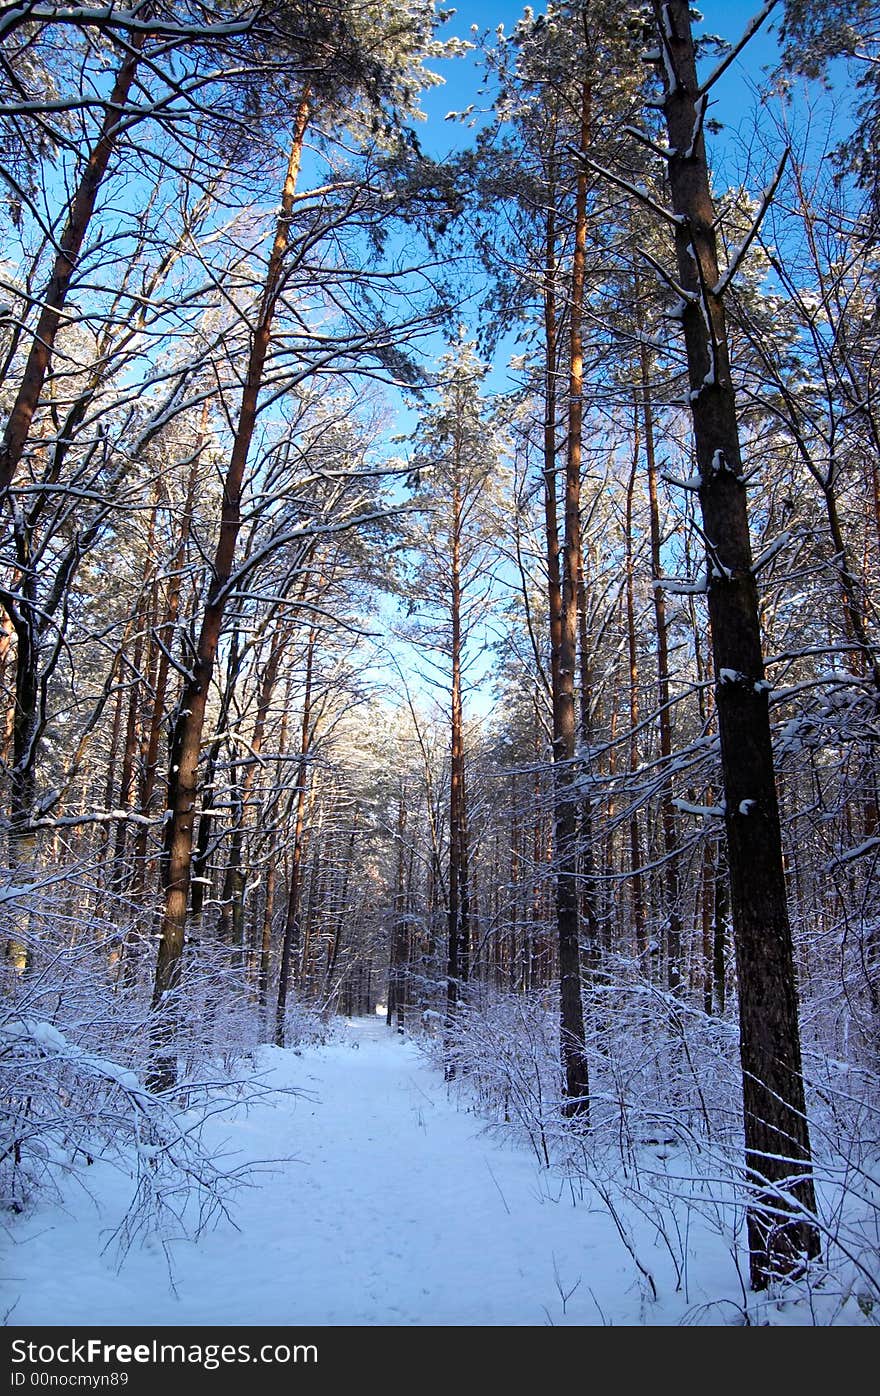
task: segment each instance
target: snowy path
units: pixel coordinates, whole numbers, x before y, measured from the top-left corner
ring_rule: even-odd
[[[591,1324],[608,1323],[676,1323],[690,1305],[664,1283],[659,1304],[646,1304],[633,1267],[607,1215],[574,1203],[563,1181],[539,1169],[527,1149],[495,1141],[479,1118],[455,1108],[438,1073],[377,1021],[348,1025],[343,1041],[297,1054],[266,1047],[263,1060],[273,1084],[309,1092],[213,1123],[217,1138],[242,1159],[284,1158],[241,1194],[235,1211],[239,1231],[225,1223],[196,1242],[173,1243],[175,1296],[159,1244],[132,1252],[119,1274],[99,1248],[126,1194],[122,1180],[108,1172],[100,1180],[102,1214],[83,1195],[73,1195],[76,1214],[47,1206],[15,1230],[28,1244],[5,1245],[0,1302],[10,1324],[397,1325],[460,1324],[495,1325]],[[716,1294],[730,1284],[700,1265]],[[563,1307],[561,1291],[575,1290]]]

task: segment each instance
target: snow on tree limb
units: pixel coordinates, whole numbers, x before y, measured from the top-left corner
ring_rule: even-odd
[[[780,159],[774,176],[771,182],[763,192],[759,207],[746,236],[740,244],[733,249],[727,269],[713,289],[713,296],[722,296],[736,274],[760,228],[777,190],[790,154],[790,147],[786,146]]]

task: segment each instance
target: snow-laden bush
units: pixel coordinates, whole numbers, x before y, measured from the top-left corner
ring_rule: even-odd
[[[239,956],[227,946],[206,942],[190,946],[179,991],[165,1002],[161,1019],[150,1010],[152,946],[142,938],[139,953],[127,907],[120,899],[103,898],[104,915],[81,910],[99,900],[82,869],[67,882],[59,877],[29,893],[15,890],[16,942],[27,950],[27,969],[5,962],[0,967],[0,1209],[8,1215],[26,1212],[47,1197],[64,1198],[72,1183],[97,1194],[96,1165],[110,1165],[130,1179],[130,1201],[108,1244],[118,1244],[120,1257],[138,1236],[194,1235],[224,1215],[243,1176],[204,1141],[204,1124],[221,1112],[245,1104],[266,1093],[252,1066],[256,1048],[265,1035],[258,1005],[245,985]],[[147,1088],[152,1041],[173,1033],[179,1081],[172,1092],[159,1094]]]
[[[649,1301],[656,1294],[658,1254],[676,1289],[688,1293],[688,1261],[696,1235],[722,1237],[736,1269],[745,1277],[745,1219],[754,1184],[745,1176],[736,1005],[724,1019],[706,1014],[693,1004],[635,976],[624,963],[585,993],[590,1090],[590,1115],[565,1119],[559,1048],[558,1006],[552,993],[509,995],[471,984],[472,1003],[460,1004],[452,1028],[425,1041],[424,1048],[452,1078],[452,1088],[492,1121],[492,1127],[528,1140],[540,1164],[565,1179],[570,1196],[611,1215]],[[805,1057],[817,1200],[816,1224],[823,1239],[822,1256],[807,1273],[777,1284],[762,1300],[748,1294],[745,1278],[740,1322],[763,1322],[761,1304],[794,1302],[805,1307],[815,1322],[827,1323],[856,1306],[871,1323],[880,1319],[880,1082],[868,1070],[837,1062],[808,1049]],[[731,1321],[694,1305],[694,1322]],[[640,1250],[635,1238],[653,1235],[650,1255]],[[780,1199],[780,1217],[789,1218],[790,1199]]]
[[[690,1139],[734,1139],[739,1129],[737,1038],[731,1022],[709,1017],[649,983],[610,975],[593,985],[587,997],[586,1030],[590,1080],[590,1138],[615,1147],[625,1160],[631,1159],[644,1140],[671,1132]],[[452,1029],[433,1038],[426,1049],[445,1065],[447,1074],[463,1082],[485,1112],[523,1131],[543,1162],[560,1161],[579,1122],[563,1120],[563,1082],[560,1065],[558,1009],[553,991],[513,994],[470,987],[480,1000],[459,1005]]]
[[[327,1014],[320,1004],[303,1000],[292,994],[288,996],[285,1017],[284,1040],[286,1046],[295,1049],[306,1046],[322,1046],[339,1039],[341,1035],[338,1020]],[[272,1019],[274,1025],[274,1011]]]
[[[235,1170],[225,1169],[200,1143],[204,1112],[184,1112],[147,1090],[134,1072],[74,1044],[53,1024],[8,1010],[0,1018],[0,1128],[3,1142],[0,1157],[0,1205],[8,1211],[22,1212],[47,1191],[58,1194],[71,1177],[88,1187],[87,1171],[98,1161],[108,1161],[131,1176],[131,1202],[112,1238],[124,1253],[138,1236],[148,1232],[164,1239],[175,1231],[197,1235],[207,1223],[227,1213],[228,1202],[239,1178]]]
[[[455,1080],[464,1083],[467,1098],[475,1100],[478,1110],[513,1127],[526,1138],[542,1164],[550,1167],[552,1142],[558,1134],[562,1087],[559,1060],[557,1024],[542,995],[499,994],[486,995],[480,1005],[461,1002],[458,1007],[453,1030],[444,1034],[442,1027],[424,1039],[424,1050]]]

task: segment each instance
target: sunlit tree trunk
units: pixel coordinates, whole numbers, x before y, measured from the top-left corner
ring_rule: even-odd
[[[302,892],[304,833],[310,750],[313,732],[312,717],[312,694],[313,670],[317,631],[313,625],[308,637],[296,794],[294,812],[294,836],[289,876],[280,964],[274,1035],[276,1045],[283,1046],[286,1009],[292,971],[299,947],[301,925],[300,916],[300,903]]]
[[[192,863],[193,828],[197,798],[199,753],[210,686],[228,598],[228,585],[233,572],[241,520],[240,505],[246,465],[255,428],[259,398],[278,298],[282,287],[289,226],[310,110],[307,96],[299,106],[262,298],[251,344],[234,441],[224,484],[220,532],[214,560],[211,585],[203,616],[191,676],[186,682],[176,711],[170,743],[168,809],[162,866],[164,907],[153,997],[154,1009],[179,985]],[[151,1081],[154,1086],[173,1085],[176,1075],[173,1040],[161,1019],[155,1037]]]
[[[470,889],[469,885],[462,686],[461,668],[463,647],[461,621],[462,609],[461,542],[463,504],[461,488],[461,447],[456,433],[453,440],[452,521],[450,567],[451,677],[451,756],[450,773],[447,1000],[447,1031],[451,1030],[462,986],[468,980],[470,967]]]
[[[554,696],[554,772],[556,783],[554,856],[556,868],[562,1058],[568,1114],[589,1116],[589,1084],[582,999],[579,939],[578,854],[578,818],[581,802],[577,784],[577,720],[575,693],[578,653],[578,582],[581,566],[580,499],[583,414],[583,359],[582,328],[585,281],[587,222],[586,218],[587,178],[582,169],[577,176],[575,219],[575,242],[570,291],[569,320],[570,347],[568,421],[564,499],[564,539],[562,558],[558,694]],[[580,149],[588,150],[591,89],[585,80],[581,94]]]
[[[633,505],[638,449],[638,431],[634,435],[635,452],[625,497],[625,602],[628,662],[630,735],[629,750],[629,763],[631,776],[637,774],[640,758],[637,732],[639,723],[638,668],[634,583]],[[643,970],[649,972],[644,889],[643,889],[641,832],[637,801],[634,792],[630,796],[632,807],[629,821],[630,867],[630,897],[635,945]]]
[[[658,493],[658,475],[649,352],[643,338],[644,328],[637,282],[635,290],[637,324],[639,331],[639,359],[642,419],[644,429],[649,508],[652,585],[657,661],[658,720],[660,753],[664,771],[670,773],[672,753],[672,719],[670,707],[668,628],[665,593],[659,582],[663,572],[661,558],[662,537]],[[666,774],[661,795],[661,820],[663,833],[665,898],[664,925],[667,977],[669,988],[676,992],[681,981],[681,930],[678,837],[671,774]]]
[[[141,30],[130,33],[126,41],[126,56],[120,66],[105,110],[99,137],[90,153],[71,202],[66,222],[59,240],[51,277],[40,299],[41,309],[20,385],[9,413],[0,448],[0,501],[4,498],[12,483],[27,444],[34,415],[40,400],[73,275],[94,210],[98,193],[117,143],[121,121],[140,64],[146,33]],[[149,14],[149,7],[143,7],[144,18]]]
[[[405,1029],[409,946],[407,919],[407,890],[405,848],[404,841],[407,823],[407,803],[408,791],[404,781],[399,789],[396,828],[396,863],[394,909],[391,937],[391,950],[387,1013],[387,1022],[390,1027],[395,1022],[398,1033],[403,1034]]]
[[[183,589],[183,575],[192,527],[194,505],[202,451],[207,437],[207,403],[203,407],[201,429],[191,463],[176,549],[170,561],[165,609],[157,637],[161,642],[145,746],[142,755],[139,789],[139,806],[141,815],[146,817],[151,813],[156,784],[171,660]],[[149,831],[146,823],[140,823],[135,840],[132,893],[136,898],[145,889]]]

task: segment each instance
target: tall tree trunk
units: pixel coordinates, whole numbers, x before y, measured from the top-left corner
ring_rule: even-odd
[[[265,897],[261,930],[258,981],[258,996],[264,1019],[268,1005],[268,995],[272,950],[273,923],[277,877],[277,860],[274,856],[274,844],[268,862]],[[277,789],[281,784],[281,763],[287,752],[288,716],[288,705],[286,701],[283,707],[277,753],[275,783]],[[270,810],[274,809],[278,799],[277,793],[270,804]],[[289,697],[289,683],[287,693]]]
[[[305,680],[295,806],[294,839],[291,861],[282,945],[275,1023],[275,1044],[283,1047],[286,1008],[292,967],[299,944],[304,825],[308,776],[308,764],[312,735],[312,687],[314,655],[317,633],[314,624],[310,630],[307,648]]]
[[[270,652],[261,680],[249,749],[251,759],[241,779],[234,782],[233,805],[236,811],[236,819],[227,859],[222,896],[222,906],[218,926],[218,934],[221,939],[239,947],[244,955],[244,901],[247,888],[247,877],[243,859],[248,816],[253,782],[262,750],[266,724],[282,658],[289,635],[277,625],[270,641]]]
[[[8,417],[0,448],[0,501],[6,496],[22,458],[42,392],[72,278],[95,207],[98,192],[117,142],[123,114],[137,72],[147,35],[142,29],[127,36],[125,57],[117,73],[113,88],[105,108],[100,134],[80,177],[57,248],[57,252],[50,280],[40,299],[41,309],[20,385]],[[149,14],[149,5],[143,12]]]
[[[10,777],[9,828],[8,839],[10,877],[13,884],[24,884],[32,880],[37,840],[32,824],[37,790],[37,764],[41,731],[40,634],[36,571],[31,564],[30,530],[20,514],[15,523],[16,550],[20,574],[19,597],[4,593],[3,601],[12,621],[16,636],[15,696],[12,735],[12,764]],[[30,962],[27,927],[29,916],[27,912],[19,912],[13,903],[11,932],[4,948],[7,960],[16,973],[24,973]]]
[[[581,783],[582,787],[579,810],[580,826],[579,834],[580,884],[579,912],[581,917],[580,940],[586,940],[585,961],[587,973],[595,970],[599,962],[600,939],[597,901],[598,897],[594,845],[594,801],[589,785],[593,763],[591,751],[593,724],[593,687],[588,612],[586,565],[582,539],[579,543],[579,557],[577,591],[580,691]]]
[[[545,883],[544,869],[547,861],[546,821],[541,808],[541,783],[540,766],[543,758],[542,730],[538,715],[537,691],[534,704],[535,717],[533,733],[534,766],[533,787],[533,800],[534,814],[531,847],[533,875],[531,906],[531,925],[528,940],[528,954],[526,974],[528,988],[533,989],[545,986],[549,977]]]
[[[672,723],[670,703],[668,633],[665,593],[659,583],[662,575],[661,549],[662,539],[658,493],[658,476],[649,353],[644,337],[644,325],[638,279],[635,288],[636,317],[639,334],[639,357],[642,419],[644,429],[649,508],[652,575],[652,593],[657,651],[657,676],[659,740],[662,766],[665,773],[661,796],[661,820],[663,833],[665,898],[664,916],[665,954],[668,986],[675,993],[681,981],[681,942],[680,885],[677,822],[673,798],[671,770],[672,746]]]
[[[713,928],[715,873],[712,845],[707,836],[703,841],[700,896],[701,946],[702,951],[699,977],[702,985],[703,1008],[706,1015],[712,1015],[714,1006],[713,983],[715,975]]]
[[[714,1000],[718,1014],[723,1016],[726,1009],[726,951],[730,885],[723,849],[720,844],[716,847],[715,860],[714,907],[713,920],[713,978]]]
[[[407,822],[407,802],[408,792],[405,779],[399,787],[396,829],[396,842],[397,848],[393,921],[391,935],[391,950],[387,1018],[388,1027],[395,1021],[398,1033],[403,1034],[405,1029],[406,1006],[406,984],[409,956],[408,951],[407,898],[406,865],[404,839]]]
[[[329,1015],[338,996],[339,985],[334,986],[333,981],[348,921],[349,906],[348,902],[351,877],[354,866],[354,854],[360,819],[360,807],[356,806],[345,852],[343,856],[342,878],[330,924],[327,943],[327,963],[322,994],[322,1015]],[[405,933],[407,949],[402,961],[404,980],[408,969],[408,933]],[[404,925],[406,924],[409,884],[404,886]],[[403,1016],[399,1016],[399,1026],[402,1031]],[[404,1000],[406,992],[404,981]]]
[[[589,1084],[582,999],[579,936],[580,925],[578,887],[578,816],[580,808],[576,771],[577,721],[575,701],[578,625],[578,580],[581,568],[580,497],[583,412],[583,361],[582,328],[585,286],[587,225],[586,218],[587,176],[582,167],[577,176],[574,253],[569,308],[570,349],[568,423],[565,481],[564,526],[558,693],[554,698],[554,733],[556,906],[559,949],[561,1045],[566,1103],[565,1114],[589,1117]],[[591,89],[586,80],[581,89],[580,150],[586,154],[589,144]]]
[[[261,1009],[265,1011],[267,1004],[272,941],[272,932],[277,871],[274,859],[270,859],[266,874],[265,894],[259,944],[258,998]]]
[[[146,742],[143,752],[139,793],[140,812],[144,817],[150,814],[155,790],[170,665],[181,601],[184,569],[191,530],[201,454],[207,437],[207,401],[203,407],[201,427],[191,464],[177,545],[170,565],[165,611],[158,637],[161,643]],[[146,823],[140,823],[135,841],[132,893],[136,898],[145,889],[149,831]]]
[[[678,275],[684,296],[683,319],[700,486],[699,495],[707,552],[708,590],[722,764],[733,927],[739,988],[746,1164],[754,1192],[747,1212],[751,1279],[754,1288],[765,1288],[772,1278],[796,1269],[819,1250],[818,1232],[809,1218],[815,1208],[809,1136],[806,1119],[793,948],[787,905],[769,714],[735,400],[716,247],[715,222],[701,118],[706,97],[699,92],[688,0],[653,0],[666,79],[665,112],[670,148],[668,164],[674,211]]]
[[[206,898],[214,888],[212,858],[223,835],[215,836],[215,823],[219,811],[221,795],[217,785],[218,775],[244,657],[240,630],[237,624],[231,631],[226,648],[226,665],[216,723],[217,732],[207,749],[200,786],[200,807],[198,819],[198,831],[191,858],[189,916],[192,922],[194,938],[199,937]],[[228,803],[233,806],[238,784],[234,780],[230,789],[222,792],[222,797],[229,796]]]
[[[0,603],[0,689],[5,695],[9,690],[7,679],[7,672],[11,666],[14,673],[14,654],[13,639],[15,628],[11,618],[2,603]],[[0,759],[4,765],[8,763],[13,731],[15,711],[14,696],[7,707],[0,724]]]
[[[636,420],[633,461],[625,497],[625,597],[628,664],[630,722],[629,765],[631,776],[636,777],[640,759],[637,731],[639,722],[638,667],[635,616],[633,523],[633,504],[638,454],[638,424]],[[641,834],[634,780],[630,795],[631,811],[629,822],[631,907],[636,949],[644,972],[650,974],[642,868]]]
[[[146,644],[146,637],[156,584],[153,560],[158,510],[161,498],[161,477],[157,477],[150,513],[144,551],[146,570],[146,576],[141,598],[135,612],[136,638],[131,664],[131,679],[125,737],[119,787],[119,809],[124,811],[133,807],[136,797],[137,758],[142,747],[140,737],[142,689],[145,683],[142,669]],[[125,863],[127,836],[127,821],[122,817],[117,824],[111,870],[111,889],[120,896],[132,881]]]
[[[256,423],[259,397],[278,297],[282,287],[289,224],[310,111],[308,93],[300,102],[262,298],[250,350],[237,426],[224,486],[219,537],[213,565],[212,581],[204,611],[191,676],[186,680],[175,716],[170,744],[168,805],[171,817],[167,820],[162,866],[165,900],[153,998],[154,1009],[179,985],[192,863],[193,830],[198,784],[198,761],[209,691],[228,598],[228,584],[232,576],[241,518],[240,505],[245,470]],[[159,1087],[173,1084],[176,1076],[173,1039],[161,1021],[156,1029],[151,1083]]]
[[[136,765],[138,745],[138,724],[140,705],[142,677],[141,668],[143,661],[145,642],[143,614],[137,617],[138,626],[131,663],[131,674],[128,699],[128,709],[122,755],[118,797],[118,809],[123,812],[131,808],[134,802]],[[123,816],[117,822],[112,859],[110,887],[115,894],[121,895],[127,883],[125,863],[125,853],[127,838],[127,822]]]
[[[451,749],[449,818],[450,822],[447,995],[447,1034],[451,1031],[463,984],[469,978],[470,940],[470,894],[469,890],[462,683],[462,628],[461,534],[463,505],[460,482],[460,445],[457,433],[453,445],[455,456],[454,465],[452,511],[453,518],[450,603],[452,672],[451,683]],[[448,1077],[454,1073],[447,1068]]]
[[[571,410],[580,411],[578,368],[574,353],[571,366],[569,432],[566,466],[564,567],[560,567],[560,537],[557,502],[557,387],[559,364],[559,312],[557,302],[557,228],[554,202],[556,181],[555,163],[549,165],[542,294],[544,331],[544,407],[543,462],[545,529],[550,646],[550,667],[553,743],[555,911],[560,967],[560,1010],[561,1058],[565,1089],[572,1113],[585,1113],[588,1107],[588,1081],[580,981],[577,834],[579,802],[575,786],[574,759],[576,743],[575,679],[577,657],[577,612],[579,544],[580,418],[575,425],[576,460],[572,452],[573,430]],[[578,178],[577,237],[571,311],[574,322],[582,300],[586,245],[586,180]],[[531,984],[544,982],[542,939],[536,925],[533,935]],[[572,350],[581,348],[579,327],[572,327]],[[588,115],[588,95],[584,85],[584,109]],[[537,874],[538,850],[536,842],[535,857]],[[586,122],[581,136],[586,141]],[[536,892],[535,909],[540,909]]]
[[[313,817],[317,796],[317,790],[314,784],[309,794],[308,805],[305,816],[301,860],[301,881],[305,887],[306,848],[308,843],[314,847],[308,863],[308,893],[301,919],[301,936],[302,946],[299,959],[298,980],[303,997],[310,997],[313,992],[315,941],[320,939],[318,931],[318,909],[322,912],[320,920],[323,925],[323,907],[326,891],[328,849],[321,835],[324,823],[324,808],[319,810],[316,828]]]

